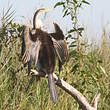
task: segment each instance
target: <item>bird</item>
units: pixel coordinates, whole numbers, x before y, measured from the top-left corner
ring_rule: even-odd
[[[40,14],[40,13],[47,12],[48,12],[48,9],[44,8],[41,8],[37,10],[36,11],[33,18],[33,26],[32,30],[29,26],[25,26],[24,24],[23,28],[22,37],[23,35],[22,40],[22,50],[21,51],[22,61],[24,64],[24,68],[26,65],[27,64],[23,62],[27,62],[28,64],[28,76],[30,74],[31,70],[32,59],[31,57],[29,61],[23,61],[28,59],[23,59],[25,58],[25,54],[26,54],[27,51],[28,53],[30,44],[33,44],[31,43],[33,42],[30,43],[30,39],[28,38],[30,38],[29,35],[30,37],[29,33],[33,36],[31,37],[33,40],[36,39],[36,36],[34,35],[36,31],[36,29],[42,30],[41,29],[43,28],[43,24],[41,20],[38,18]],[[26,52],[25,52],[25,48],[26,50]],[[29,37],[25,37],[26,36],[27,36]]]
[[[45,31],[42,30],[41,26],[37,25],[38,21],[37,22],[38,13],[42,11],[42,12],[46,10],[47,11],[46,9],[42,8],[38,10],[37,10],[34,15],[33,24],[33,29],[31,30],[29,26],[24,26],[23,36],[22,43],[22,60],[23,64],[29,63],[28,64],[28,75],[30,74],[31,66],[32,61],[33,61],[37,68],[38,73],[43,76],[48,75],[48,82],[50,93],[51,98],[54,103],[57,103],[58,101],[58,94],[57,94],[55,82],[53,77],[53,73],[55,68],[56,62],[56,57],[57,55],[60,63],[60,66],[62,66],[64,62],[68,59],[68,52],[67,45],[65,39],[65,37],[62,31],[58,25],[59,24],[54,23],[55,31],[54,33],[49,33]]]

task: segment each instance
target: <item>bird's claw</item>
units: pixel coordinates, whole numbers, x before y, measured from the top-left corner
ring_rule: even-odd
[[[33,69],[31,69],[31,73],[29,74],[34,75],[39,75],[38,71],[37,71]]]

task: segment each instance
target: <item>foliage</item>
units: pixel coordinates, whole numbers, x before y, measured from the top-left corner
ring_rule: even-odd
[[[81,36],[82,38],[82,31],[85,29],[82,27],[80,27],[79,23],[78,25],[79,21],[78,23],[79,17],[78,19],[79,16],[78,15],[79,11],[83,6],[85,4],[89,5],[90,3],[85,0],[64,0],[60,2],[57,2],[54,7],[55,8],[59,6],[62,6],[63,8],[63,17],[68,16],[70,16],[73,26],[73,28],[68,31],[68,35],[67,38],[70,38],[74,40],[71,42],[76,44],[77,43],[76,47],[77,46],[79,49],[79,43],[78,43],[80,39]],[[71,35],[74,33],[74,36]],[[72,45],[71,46],[72,48]]]
[[[58,87],[57,89],[59,97],[59,101],[58,104],[53,104],[50,98],[49,93],[48,83],[47,79],[41,79],[40,81],[36,81],[36,77],[26,76],[27,70],[26,72],[27,68],[22,68],[23,66],[21,62],[21,36],[22,26],[16,23],[13,23],[12,18],[11,17],[8,21],[8,25],[4,26],[6,22],[2,22],[2,24],[0,34],[2,49],[1,47],[0,62],[0,110],[70,110],[75,109],[73,110],[78,110],[80,109],[76,101],[70,96],[60,89]],[[57,69],[57,66],[55,71],[57,75],[61,78],[62,78],[67,82],[79,90],[82,94],[86,96],[90,103],[91,102],[92,102],[94,96],[97,92],[101,92],[101,98],[99,102],[99,107],[98,105],[99,110],[109,110],[110,108],[110,67],[109,69],[110,63],[110,40],[108,37],[108,33],[104,30],[102,37],[102,41],[101,46],[96,45],[92,43],[90,46],[86,46],[89,44],[83,39],[81,42],[80,49],[78,52],[77,49],[71,48],[70,51],[70,59],[68,63],[63,66],[63,70],[59,76]],[[10,11],[5,15],[8,16],[10,12]],[[72,1],[76,2],[76,0]],[[74,42],[73,44],[70,45],[74,45]]]
[[[77,65],[73,67],[73,68],[77,66],[78,67],[78,71],[79,73],[83,70],[81,70],[82,68],[83,56],[85,56],[85,52],[83,52],[83,47],[86,47],[87,46],[85,42],[84,44],[81,40],[83,36],[82,33],[84,31],[84,27],[81,27],[79,24],[79,18],[78,14],[80,10],[83,6],[85,4],[89,5],[90,3],[85,0],[64,0],[60,2],[57,2],[54,7],[56,8],[58,6],[63,6],[63,13],[64,13],[63,17],[68,16],[70,16],[73,26],[73,28],[68,31],[67,35],[67,39],[70,38],[71,40],[70,47],[69,45],[70,49],[70,55],[71,53],[74,54],[75,60],[74,58],[75,62],[75,65]]]

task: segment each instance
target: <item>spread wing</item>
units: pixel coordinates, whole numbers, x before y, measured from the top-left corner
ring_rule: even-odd
[[[40,48],[41,44],[41,43],[37,38],[37,36],[34,35],[34,37],[36,37],[36,41],[32,41],[32,39],[33,35],[31,34],[30,33],[30,28],[27,26],[26,26],[23,32],[22,47],[22,60],[23,64],[29,63],[28,64],[28,73],[30,73],[31,65],[32,59],[35,63],[36,64],[37,64],[39,53]]]
[[[59,59],[62,64],[66,61],[67,61],[68,57],[68,55],[67,44],[65,39],[63,40],[57,40],[52,37],[53,44],[56,52]]]
[[[56,33],[50,33],[50,35],[52,39],[55,50],[59,60],[59,73],[61,70],[62,66],[64,63],[64,62],[68,60],[68,52],[66,40],[64,35],[62,31],[59,26],[55,23],[54,22],[55,32]]]

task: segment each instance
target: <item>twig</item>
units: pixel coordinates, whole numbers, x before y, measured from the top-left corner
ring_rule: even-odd
[[[69,84],[63,80],[58,78],[54,73],[53,76],[56,82],[56,85],[63,89],[64,90],[76,100],[82,109],[83,110],[97,110],[97,107],[99,99],[101,94],[100,93],[97,95],[95,97],[92,105],[94,106],[91,106],[85,97],[76,89]],[[34,73],[34,75],[40,76],[40,75],[36,70],[32,70],[30,71]]]

